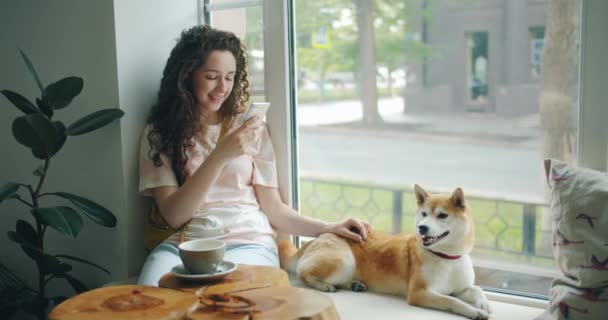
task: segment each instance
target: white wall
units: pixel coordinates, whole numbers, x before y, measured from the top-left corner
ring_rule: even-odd
[[[55,118],[69,124],[82,116],[103,108],[120,107],[126,114],[119,122],[84,136],[70,137],[61,152],[52,159],[48,177],[43,190],[72,192],[89,198],[107,207],[117,216],[118,224],[114,230],[100,227],[85,217],[85,226],[76,240],[70,240],[52,230],[47,231],[47,248],[50,253],[64,253],[90,260],[112,271],[111,278],[93,268],[75,265],[75,275],[91,286],[98,286],[106,282],[123,279],[138,272],[145,255],[142,237],[143,216],[141,199],[137,193],[137,163],[139,138],[148,111],[156,96],[163,67],[169,52],[182,29],[197,24],[198,0],[178,1],[163,0],[97,1],[59,0],[50,1],[8,0],[0,2],[0,88],[16,91],[33,100],[40,94],[19,55],[18,48],[23,49],[30,57],[45,85],[70,75],[82,76],[85,80],[84,91],[70,106],[57,112]],[[0,183],[11,181],[34,184],[35,180],[31,173],[41,162],[34,159],[29,150],[17,143],[12,136],[11,123],[21,113],[7,100],[0,95],[0,147],[2,151],[0,170]],[[0,262],[34,285],[36,281],[35,265],[5,234],[13,229],[18,218],[34,223],[25,206],[13,200],[0,203]],[[58,279],[50,290],[66,291],[67,286]],[[60,202],[47,201],[42,204],[53,205]]]
[[[148,111],[154,102],[157,95],[163,70],[169,54],[182,30],[197,24],[198,0],[182,0],[178,1],[164,0],[115,0],[114,4],[118,69],[119,104],[126,112],[121,123],[122,135],[124,180],[126,207],[129,214],[125,216],[126,232],[123,238],[126,245],[122,249],[127,251],[128,275],[137,274],[145,257],[143,246],[143,217],[147,206],[137,192],[138,186],[138,163],[140,138]]]

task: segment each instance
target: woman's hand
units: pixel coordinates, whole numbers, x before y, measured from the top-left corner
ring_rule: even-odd
[[[233,132],[227,134],[219,140],[212,153],[221,160],[227,161],[245,154],[253,156],[256,150],[252,146],[253,143],[258,140],[262,133],[264,128],[262,120],[257,116],[246,121],[243,125]]]
[[[357,241],[367,240],[368,232],[372,229],[368,223],[355,218],[350,218],[340,222],[329,224],[325,232],[331,233]]]

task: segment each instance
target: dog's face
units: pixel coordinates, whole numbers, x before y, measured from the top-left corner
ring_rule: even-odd
[[[473,246],[474,238],[473,223],[464,199],[464,195],[461,188],[456,189],[451,196],[447,195],[431,195],[417,185],[415,185],[415,191],[418,207],[415,218],[416,224],[416,234],[420,244],[426,248],[436,250],[442,250],[447,254],[462,254],[470,252]]]

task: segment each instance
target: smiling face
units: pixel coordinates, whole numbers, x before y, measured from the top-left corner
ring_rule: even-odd
[[[204,63],[192,73],[192,81],[193,93],[198,105],[203,118],[212,123],[217,123],[222,120],[219,117],[218,111],[231,92],[234,86],[236,71],[236,60],[233,54],[228,51],[220,51],[216,50],[211,52]]]
[[[464,196],[460,188],[456,189],[451,196],[443,195],[430,195],[416,184],[415,189],[418,206],[415,218],[416,224],[416,235],[421,245],[426,248],[434,250],[439,250],[447,254],[460,254],[467,253],[472,249],[474,237],[472,220],[464,201]]]

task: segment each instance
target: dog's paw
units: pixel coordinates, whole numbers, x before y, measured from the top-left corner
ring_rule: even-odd
[[[323,284],[318,284],[320,285],[316,288],[319,290],[325,292],[336,292],[336,288],[334,285],[327,283],[321,283]]]
[[[351,290],[355,292],[362,292],[367,290],[367,286],[363,283],[359,281],[355,280],[354,279],[351,283]]]
[[[482,310],[488,313],[488,314],[492,314],[492,311],[491,306],[488,300],[484,298],[485,299],[480,299],[476,302],[474,306],[477,308]]]
[[[463,310],[455,312],[468,318],[478,320],[485,320],[489,319],[489,315],[487,311],[468,305],[467,304],[465,309]]]
[[[476,316],[471,319],[480,320],[486,320],[490,318],[490,316],[488,312],[484,310],[480,309],[477,309],[476,312]]]

